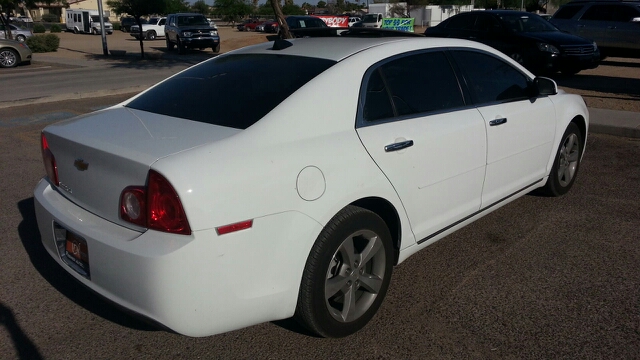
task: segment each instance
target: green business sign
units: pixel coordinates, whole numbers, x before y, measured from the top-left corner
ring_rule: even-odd
[[[385,29],[389,29],[403,31],[414,32],[414,18],[383,18],[381,28]]]

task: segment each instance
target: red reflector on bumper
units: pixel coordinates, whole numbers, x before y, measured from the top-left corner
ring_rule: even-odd
[[[253,220],[249,220],[241,222],[240,222],[223,226],[215,228],[218,235],[222,235],[233,232],[250,228],[252,227]]]

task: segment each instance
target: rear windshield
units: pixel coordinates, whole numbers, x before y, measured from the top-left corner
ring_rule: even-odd
[[[245,129],[259,120],[302,86],[336,62],[331,60],[295,56],[244,54],[218,57],[187,70],[153,88],[127,105],[131,108],[200,122],[241,129]]]

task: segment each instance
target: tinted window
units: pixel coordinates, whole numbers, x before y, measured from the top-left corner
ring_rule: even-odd
[[[528,78],[523,74],[509,64],[501,60],[490,55],[478,52],[468,51],[456,51],[453,53],[456,61],[464,73],[470,90],[472,99],[476,104],[480,104],[496,102],[504,102],[525,99],[529,97],[527,91],[528,85]]]
[[[515,32],[535,32],[554,31],[558,31],[556,27],[546,20],[537,15],[508,14],[502,14],[500,17],[505,27]]]
[[[446,57],[441,51],[406,56],[386,63],[381,66],[372,74],[367,87],[364,115],[365,120],[372,121],[397,116],[403,116],[444,110],[464,106],[464,102],[458,82]]]
[[[572,6],[568,5],[570,6],[565,6],[559,9],[553,16],[554,19],[569,19],[573,18],[574,15],[578,13],[582,6]]]
[[[475,14],[461,14],[450,18],[447,23],[446,26],[447,29],[470,30],[474,27],[476,16]]]
[[[501,30],[501,26],[497,19],[492,16],[486,14],[482,14],[482,16],[478,16],[477,21],[476,19],[475,29],[479,31],[488,32],[493,32]]]
[[[580,20],[607,21],[621,21],[620,18],[628,18],[624,14],[629,12],[630,9],[622,6],[604,5],[593,5],[584,13]],[[617,16],[618,8],[621,16]]]
[[[244,129],[255,123],[302,86],[335,63],[334,61],[314,58],[276,55],[234,55],[218,57],[187,70],[157,86],[130,103],[127,107],[160,114],[233,128]]]
[[[209,25],[208,21],[207,20],[204,16],[200,15],[200,16],[195,15],[193,16],[179,16],[178,19],[178,26],[185,26],[204,25]]]

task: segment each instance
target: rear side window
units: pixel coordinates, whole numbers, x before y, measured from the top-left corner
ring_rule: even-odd
[[[370,122],[395,117],[399,117],[432,112],[439,112],[464,106],[464,102],[459,84],[450,64],[443,52],[429,52],[402,57],[385,63],[372,72],[367,84],[365,104],[363,110],[363,116],[365,120]]]
[[[555,19],[570,19],[574,17],[580,10],[583,6],[573,6],[569,5],[561,8],[553,15],[554,20]]]
[[[459,66],[464,72],[471,95],[472,99],[476,105],[499,102],[505,102],[521,100],[529,98],[528,91],[529,82],[527,77],[511,65],[502,60],[487,54],[474,51],[454,51],[453,54],[455,59]]]
[[[155,87],[131,102],[126,107],[201,122],[244,130],[259,120],[297,90],[316,76],[336,63],[331,60],[294,56],[274,55],[245,54],[217,57],[187,70]]]

